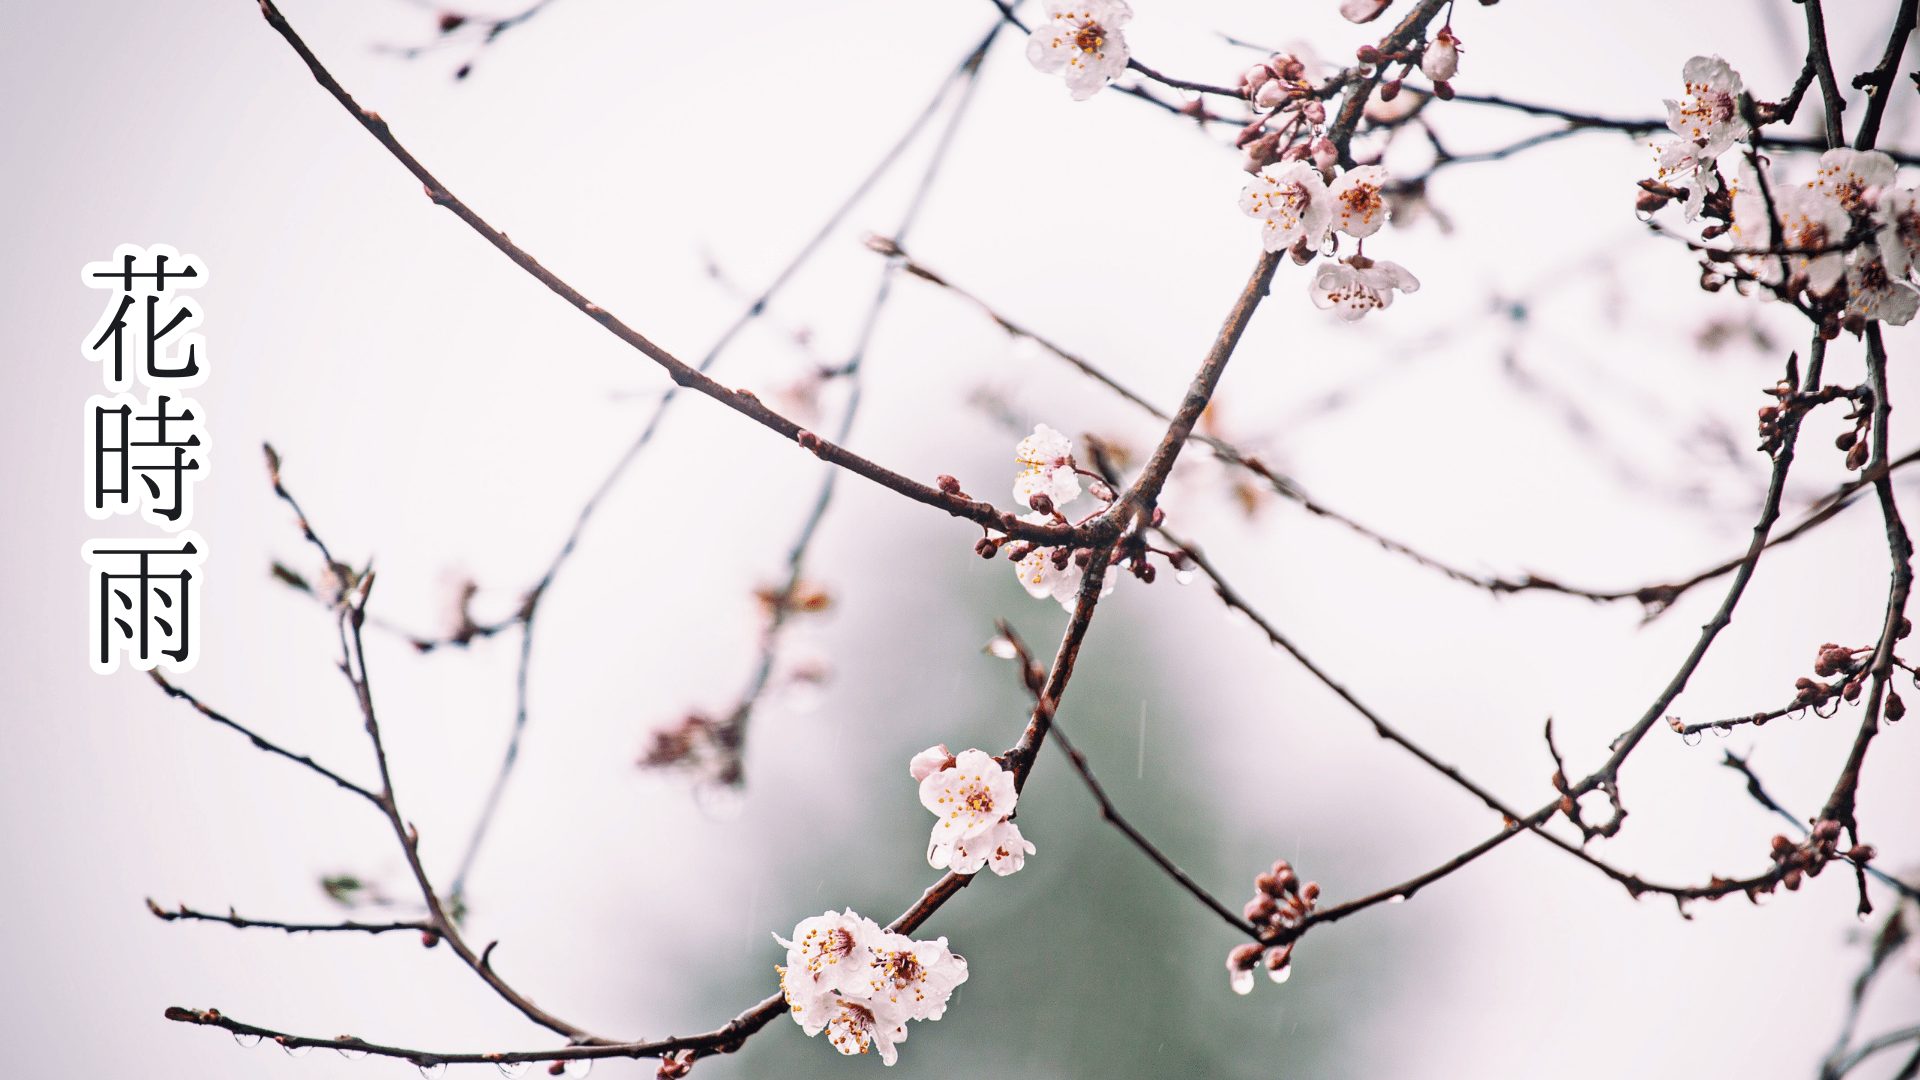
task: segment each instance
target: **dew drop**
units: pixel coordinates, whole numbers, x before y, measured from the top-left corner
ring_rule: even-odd
[[[593,1066],[593,1059],[573,1059],[555,1063],[561,1066],[560,1071],[551,1074],[557,1076],[573,1078],[586,1078],[590,1073]]]
[[[1684,744],[1688,746],[1696,746],[1700,744],[1702,740],[1702,733],[1697,730],[1692,731],[1684,731],[1681,736]]]
[[[1182,585],[1189,585],[1198,577],[1198,571],[1191,568],[1177,570],[1174,576],[1177,584]]]
[[[1276,968],[1269,968],[1268,973],[1271,980],[1275,983],[1284,983],[1288,981],[1292,974],[1291,962]]]
[[[306,1045],[292,1045],[280,1044],[283,1050],[290,1058],[300,1058],[305,1056],[310,1053],[313,1047]]]
[[[244,1048],[257,1047],[264,1040],[261,1035],[235,1032],[233,1038],[237,1045]]]
[[[501,1062],[496,1066],[502,1076],[512,1080],[527,1076],[531,1071],[533,1062],[524,1061],[517,1062]]]
[[[443,1062],[418,1066],[421,1075],[429,1080],[437,1080],[446,1074],[447,1065]]]
[[[1386,903],[1394,905],[1405,903],[1407,899],[1406,895],[1402,894],[1395,894],[1387,899]]]
[[[1017,650],[1011,641],[1005,637],[996,637],[987,643],[986,650],[992,656],[1002,659],[1014,659],[1017,655]]]
[[[350,1060],[354,1060],[366,1057],[368,1053],[363,1050],[340,1047],[335,1049],[341,1056]]]
[[[1230,973],[1230,985],[1235,994],[1246,995],[1250,993],[1254,985],[1254,976],[1252,970],[1235,970]]]
[[[1730,736],[1731,732],[1731,728],[1723,725],[1717,725],[1712,729],[1717,738],[1726,738]]]

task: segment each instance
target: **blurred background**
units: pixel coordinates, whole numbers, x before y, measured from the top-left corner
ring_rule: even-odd
[[[76,272],[120,243],[170,243],[205,260],[212,465],[192,525],[207,541],[203,660],[180,683],[255,729],[361,779],[372,767],[323,608],[269,578],[271,562],[320,569],[267,484],[258,444],[275,443],[292,489],[341,558],[378,567],[374,613],[421,634],[446,633],[460,580],[477,580],[476,617],[507,617],[668,384],[658,370],[558,301],[445,213],[321,90],[248,2],[8,4],[0,43],[9,361],[0,758],[0,1041],[18,1075],[238,1078],[407,1076],[410,1065],[235,1047],[223,1033],[164,1021],[164,1006],[211,1007],[267,1027],[449,1050],[549,1046],[452,957],[407,938],[305,937],[154,920],[142,899],[272,919],[347,918],[319,882],[346,874],[403,899],[407,875],[383,820],[352,798],[208,723],[134,673],[96,677],[85,664],[84,539],[152,531],[84,517],[79,417],[100,376],[76,348],[103,303]],[[705,399],[687,398],[607,501],[542,608],[520,764],[468,886],[468,932],[507,977],[556,1013],[611,1036],[658,1036],[711,1028],[775,989],[773,932],[830,907],[891,919],[933,879],[907,757],[931,743],[1004,748],[1027,706],[1010,665],[981,651],[1002,616],[1049,654],[1065,615],[971,553],[973,528],[853,478],[843,481],[807,568],[834,604],[793,624],[783,664],[831,666],[823,687],[777,691],[756,714],[738,798],[635,764],[656,728],[731,705],[752,666],[762,619],[752,589],[777,581],[821,466]],[[1076,777],[1048,751],[1019,806],[1037,853],[1018,877],[979,881],[930,922],[973,966],[945,1021],[915,1025],[894,1076],[1812,1076],[1836,1037],[1866,951],[1850,874],[1834,871],[1769,904],[1637,902],[1592,870],[1526,837],[1403,904],[1313,932],[1288,983],[1233,996],[1221,960],[1235,938],[1104,826]],[[1632,183],[1652,171],[1646,140],[1599,132],[1434,177],[1434,216],[1389,227],[1368,250],[1407,265],[1424,289],[1354,327],[1311,308],[1304,271],[1285,265],[1226,378],[1211,421],[1331,505],[1460,566],[1614,589],[1678,579],[1741,550],[1766,480],[1752,417],[1801,335],[1795,315],[1698,286],[1693,259],[1634,220]],[[436,30],[436,10],[393,0],[288,0],[285,13],[346,85],[472,206],[589,296],[680,356],[697,357],[892,142],[995,16],[986,2],[708,5],[559,0],[486,46]],[[1289,858],[1335,902],[1411,876],[1498,827],[1483,807],[1395,750],[1202,586],[1162,578],[1103,603],[1061,716],[1123,810],[1211,890],[1237,904],[1270,860]],[[1174,404],[1255,258],[1257,229],[1234,205],[1245,176],[1221,136],[1112,92],[1078,104],[1002,36],[909,245],[917,257],[1166,406]],[[1663,687],[1722,593],[1711,583],[1649,623],[1637,604],[1489,594],[1448,581],[1279,499],[1248,500],[1196,449],[1163,500],[1171,517],[1303,649],[1393,722],[1520,806],[1550,798],[1545,718],[1581,775]],[[916,478],[952,472],[975,494],[1005,502],[1015,440],[1034,421],[1146,450],[1160,425],[1003,332],[954,296],[903,277],[870,346],[853,448]],[[1781,97],[1800,67],[1801,8],[1623,3],[1459,8],[1460,88],[1621,116],[1659,116],[1689,55],[1723,54],[1761,97]],[[1628,826],[1602,853],[1659,881],[1757,872],[1781,827],[1718,761],[1741,751],[1788,809],[1811,815],[1831,788],[1857,712],[1685,742],[1658,728],[1623,773]],[[404,809],[444,881],[481,806],[513,720],[514,635],[429,654],[374,633],[370,661]],[[1885,543],[1869,506],[1767,555],[1737,618],[1672,711],[1698,721],[1780,706],[1822,642],[1871,642],[1885,601]],[[884,264],[859,238],[893,230],[932,142],[923,136],[715,371],[771,400],[817,363],[845,360]],[[1133,52],[1165,72],[1221,83],[1258,57],[1221,34],[1343,59],[1379,33],[1342,22],[1333,3],[1136,3]],[[1898,726],[1873,744],[1859,814],[1888,871],[1920,865],[1920,747]],[[869,1070],[783,1020],[698,1076],[839,1076]],[[1454,153],[1492,148],[1553,124],[1455,102],[1426,114]],[[1828,4],[1841,80],[1877,59],[1894,3]],[[1789,514],[1844,480],[1831,409],[1808,425]],[[1920,1019],[1920,980],[1905,957],[1867,1002],[1865,1034]],[[1892,331],[1896,454],[1911,447],[1912,329]],[[1904,75],[1881,144],[1920,147]],[[1864,364],[1847,338],[1827,371],[1851,386]],[[1412,137],[1387,158],[1398,176],[1426,167]],[[654,1064],[607,1061],[595,1075],[650,1077]],[[830,430],[845,388],[828,387],[817,426]],[[1857,1074],[1891,1076],[1904,1051]]]

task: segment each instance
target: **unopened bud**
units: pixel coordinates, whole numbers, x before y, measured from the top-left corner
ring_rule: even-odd
[[[962,489],[959,481],[951,475],[941,474],[936,481],[939,490],[947,494],[954,495],[959,494]]]
[[[1050,496],[1043,492],[1039,492],[1029,497],[1028,504],[1033,511],[1045,515],[1052,515],[1055,511],[1054,503]]]

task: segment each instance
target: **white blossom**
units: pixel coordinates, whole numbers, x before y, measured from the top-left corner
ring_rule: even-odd
[[[919,797],[922,805],[939,819],[934,826],[928,861],[936,867],[944,867],[954,841],[983,833],[1014,811],[1017,800],[1013,774],[1004,769],[993,757],[978,749],[969,749],[957,755],[953,767],[930,774],[919,783]]]
[[[1070,612],[1075,606],[1085,572],[1071,556],[1057,562],[1054,556],[1055,548],[1035,547],[1012,565],[1022,585],[1033,598],[1051,598]],[[1103,578],[1100,596],[1104,598],[1115,589],[1117,574],[1109,573]],[[1050,519],[1035,513],[1023,516],[1021,520],[1034,524],[1051,524]]]
[[[792,940],[774,938],[787,949],[786,964],[778,969],[784,994],[797,1020],[813,1035],[829,1020],[825,1006],[833,995],[864,991],[872,957],[872,945],[881,932],[878,925],[848,909],[840,913],[830,911],[801,921],[795,928]]]
[[[1396,292],[1411,293],[1419,289],[1419,281],[1398,263],[1355,256],[1346,261],[1321,264],[1312,279],[1310,295],[1316,307],[1333,310],[1344,321],[1356,321],[1373,310],[1390,306]]]
[[[897,1045],[906,1040],[905,1018],[875,1006],[874,1002],[840,998],[833,1002],[831,1015],[826,1025],[831,1043],[843,1055],[860,1055],[877,1049],[883,1063],[888,1066],[894,1065],[898,1058]]]
[[[1435,36],[1423,53],[1420,65],[1423,74],[1436,83],[1452,79],[1457,72],[1458,64],[1459,41],[1449,26],[1445,26]]]
[[[1697,219],[1707,197],[1721,189],[1723,181],[1714,158],[1705,154],[1701,144],[1687,139],[1677,139],[1657,149],[1659,153],[1657,179],[1663,184],[1684,186],[1688,193],[1683,205],[1686,220]]]
[[[1367,165],[1350,169],[1336,179],[1328,190],[1331,207],[1331,223],[1334,228],[1356,238],[1371,236],[1385,224],[1388,215],[1387,206],[1381,194],[1387,178],[1387,169],[1378,165]]]
[[[1910,189],[1883,191],[1875,210],[1878,223],[1877,242],[1887,270],[1894,279],[1905,278],[1920,255],[1920,196]]]
[[[1024,839],[1017,825],[1011,821],[1003,820],[982,833],[955,841],[948,867],[957,873],[972,874],[983,868],[991,869],[997,876],[1006,876],[1016,872],[1024,866],[1026,855],[1036,853],[1036,847]]]
[[[1892,186],[1897,166],[1891,157],[1881,151],[1859,151],[1838,147],[1823,153],[1814,179],[1808,186],[1834,200],[1850,214],[1865,214],[1872,209],[1882,190]]]
[[[945,744],[938,744],[917,754],[910,760],[909,767],[910,774],[916,782],[924,780],[927,776],[954,765],[956,760],[954,756]]]
[[[1239,202],[1243,212],[1262,221],[1262,238],[1264,249],[1270,252],[1284,251],[1303,241],[1309,249],[1317,249],[1325,239],[1332,217],[1332,206],[1328,190],[1320,173],[1313,165],[1300,160],[1266,165],[1243,190]]]
[[[912,1020],[936,1021],[942,1018],[954,989],[969,977],[967,961],[949,950],[944,936],[933,941],[917,941],[903,934],[884,933],[874,945],[867,1000],[882,1004],[885,1011]]]
[[[1738,99],[1743,90],[1742,78],[1720,57],[1694,56],[1684,66],[1685,95],[1679,100],[1667,99],[1669,129],[1683,138],[1700,143],[1708,157],[1717,157],[1748,131],[1747,124],[1738,111]]]
[[[1848,253],[1846,278],[1849,292],[1846,314],[1870,321],[1879,320],[1891,325],[1906,325],[1920,307],[1920,293],[1903,281],[1891,277],[1878,252],[1864,247]]]
[[[1045,0],[1045,18],[1036,24],[1028,42],[1028,58],[1035,67],[1046,73],[1063,73],[1073,100],[1085,100],[1095,94],[1126,69],[1130,55],[1121,29],[1130,20],[1132,12],[1124,0]]]
[[[1024,507],[1037,494],[1045,494],[1057,508],[1072,502],[1081,492],[1081,484],[1074,465],[1071,440],[1046,424],[1040,424],[1016,446],[1015,457],[1022,470],[1013,483],[1014,498]],[[1040,523],[1051,524],[1051,519],[1043,517]]]

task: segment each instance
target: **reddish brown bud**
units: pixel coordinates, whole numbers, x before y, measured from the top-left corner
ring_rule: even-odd
[[[1229,952],[1229,964],[1239,970],[1251,970],[1258,964],[1264,947],[1258,943],[1248,942],[1236,946]]]
[[[956,495],[961,492],[961,484],[955,477],[945,474],[941,474],[936,481],[939,490],[947,494]]]

